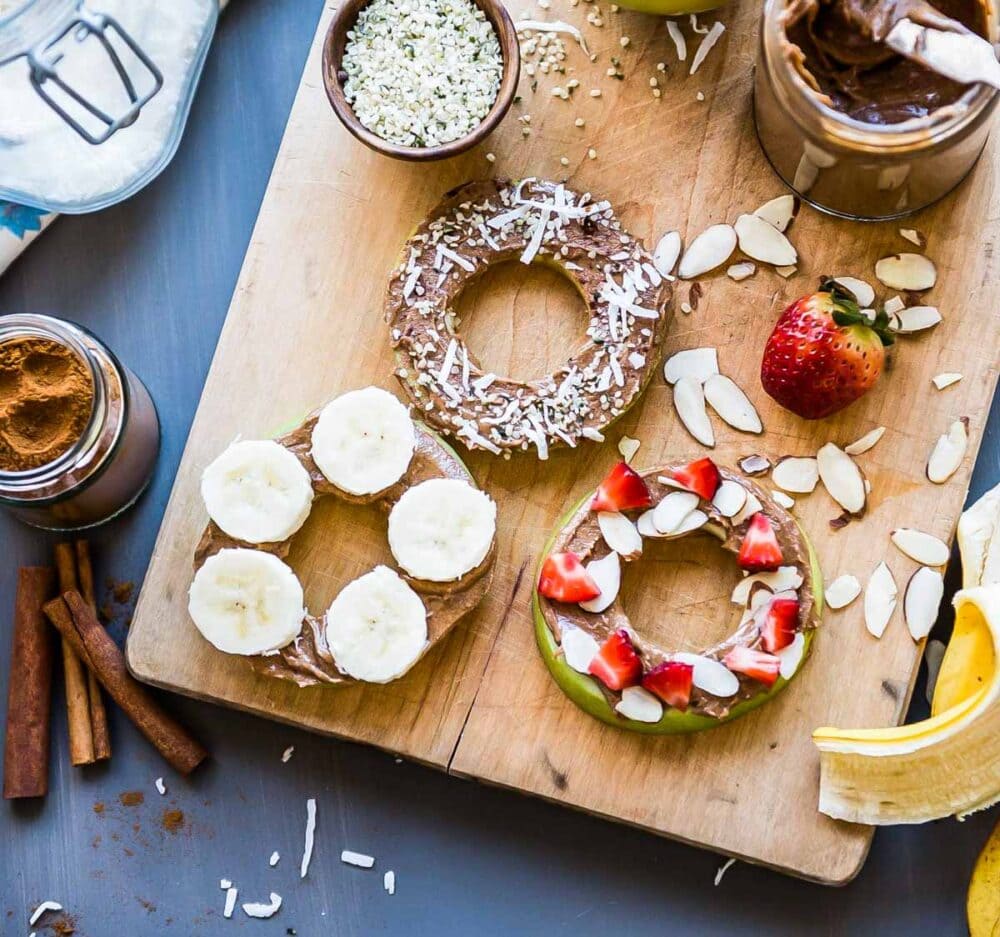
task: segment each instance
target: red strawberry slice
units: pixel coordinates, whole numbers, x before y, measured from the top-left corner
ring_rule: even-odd
[[[688,707],[693,681],[693,665],[673,660],[658,664],[642,677],[642,686],[672,707],[683,712]]]
[[[598,678],[611,690],[619,690],[639,683],[642,676],[642,663],[627,632],[623,629],[611,633],[589,665],[589,672]]]
[[[713,498],[720,484],[720,474],[718,468],[711,459],[706,457],[691,463],[670,473],[670,477],[703,499],[709,501]]]
[[[579,557],[574,552],[552,553],[543,564],[538,584],[538,592],[548,598],[567,603],[575,603],[595,598],[600,595],[600,589],[587,572]]]
[[[783,562],[783,555],[770,519],[764,513],[758,512],[752,517],[738,554],[738,563],[740,567],[751,572],[776,570]]]
[[[780,667],[780,659],[776,656],[743,646],[738,646],[730,650],[723,660],[723,664],[731,671],[743,674],[769,686],[773,685],[778,678]]]
[[[633,509],[651,507],[652,498],[646,483],[639,474],[623,461],[614,466],[599,486],[590,506],[592,510],[600,512],[617,512]]]
[[[798,622],[799,602],[794,598],[774,598],[765,607],[764,620],[760,627],[760,631],[763,645],[766,651],[773,653],[791,644],[795,636]]]

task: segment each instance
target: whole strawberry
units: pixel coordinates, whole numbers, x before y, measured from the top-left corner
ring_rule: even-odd
[[[862,315],[854,296],[835,281],[824,279],[818,292],[802,297],[790,305],[779,318],[766,344],[761,364],[761,381],[766,392],[785,408],[807,419],[819,419],[839,411],[866,393],[876,382],[882,370],[885,356],[884,347],[893,343],[886,313],[880,310],[872,324]]]

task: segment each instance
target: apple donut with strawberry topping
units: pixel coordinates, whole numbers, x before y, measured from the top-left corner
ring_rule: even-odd
[[[743,476],[705,458],[686,464],[669,465],[640,473],[623,461],[615,466],[597,489],[570,512],[568,521],[556,531],[545,550],[533,602],[537,641],[547,666],[561,688],[578,706],[606,723],[636,731],[661,734],[697,731],[717,726],[747,712],[776,695],[798,671],[807,653],[822,609],[822,581],[815,554],[795,520],[762,489]],[[622,563],[638,560],[646,540],[680,538],[700,533],[714,535],[744,573],[731,597],[740,610],[736,629],[720,643],[695,652],[666,649],[647,639],[632,625],[619,597]]]
[[[671,287],[641,243],[623,229],[610,204],[569,190],[562,184],[529,178],[517,183],[497,179],[470,183],[448,194],[408,240],[388,285],[385,312],[397,361],[396,375],[424,418],[436,430],[460,438],[466,447],[506,455],[515,450],[535,449],[539,459],[546,459],[551,447],[576,445],[583,439],[602,441],[602,431],[638,398],[655,371],[668,322],[667,307]],[[544,263],[563,273],[577,287],[587,307],[589,319],[585,340],[555,372],[524,382],[485,372],[465,344],[453,305],[468,283],[497,263],[516,259],[525,264]]]
[[[401,677],[468,612],[478,604],[489,589],[495,561],[496,504],[480,489],[456,453],[428,428],[412,419],[406,406],[382,389],[370,387],[344,393],[276,440],[236,440],[204,469],[200,491],[210,519],[195,553],[195,573],[189,594],[189,614],[200,634],[220,651],[248,657],[258,672],[304,686],[361,682],[384,683]],[[302,583],[284,558],[320,496],[370,505],[387,515],[387,539],[395,567],[380,564],[344,585],[325,612],[314,616],[305,607]]]

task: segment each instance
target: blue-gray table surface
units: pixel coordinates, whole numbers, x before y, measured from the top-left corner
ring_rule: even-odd
[[[971,867],[998,813],[879,832],[861,876],[844,889],[832,890],[738,863],[717,887],[712,884],[720,857],[521,796],[450,778],[361,746],[331,740],[216,707],[170,696],[167,702],[209,746],[215,758],[189,781],[175,777],[117,710],[110,712],[116,753],[108,765],[76,770],[68,765],[64,706],[57,686],[50,793],[44,801],[0,805],[0,929],[1,935],[26,935],[29,910],[46,898],[64,903],[80,937],[115,935],[222,935],[238,930],[261,935],[450,934],[804,935],[958,935],[965,932],[964,900]],[[320,0],[240,0],[224,16],[180,152],[163,177],[132,201],[96,215],[61,219],[0,281],[0,313],[42,312],[77,320],[94,330],[146,381],[158,404],[165,442],[152,488],[134,511],[92,535],[99,578],[141,581],[319,15]],[[49,561],[52,539],[0,516],[0,673],[6,674],[16,567]],[[284,896],[284,906],[271,920],[223,919],[223,876],[240,886],[240,902],[265,900],[272,890]],[[1000,407],[994,406],[969,496],[977,496],[1000,477]],[[317,848],[307,879],[298,877],[308,796],[318,800]],[[373,871],[347,867],[338,858],[345,847],[378,857]],[[183,810],[184,828],[171,833],[161,823],[164,809]],[[128,602],[114,607],[114,637],[123,638]],[[143,805],[122,807],[120,793],[143,790]],[[381,873],[396,871],[396,895],[384,893]],[[927,713],[920,683],[910,718]],[[158,796],[153,781],[163,775],[169,792]],[[291,744],[295,755],[284,765],[280,755]],[[282,858],[274,869],[267,862],[275,849]],[[783,835],[779,816],[772,835]]]

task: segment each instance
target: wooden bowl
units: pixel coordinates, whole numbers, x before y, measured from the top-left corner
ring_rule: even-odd
[[[509,109],[514,99],[519,77],[520,63],[519,43],[513,22],[500,0],[473,0],[492,24],[499,40],[503,65],[501,83],[494,104],[479,125],[468,135],[447,143],[430,147],[406,147],[386,141],[365,127],[358,119],[345,96],[342,84],[344,77],[341,64],[347,40],[347,32],[355,25],[359,13],[369,0],[344,0],[335,13],[325,38],[322,57],[323,80],[328,99],[337,116],[352,135],[373,150],[393,158],[410,161],[433,161],[455,156],[477,145],[497,126]]]

